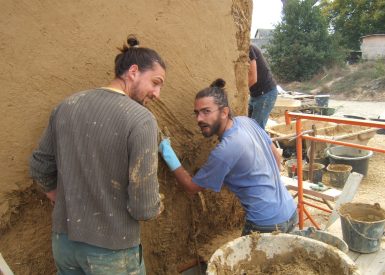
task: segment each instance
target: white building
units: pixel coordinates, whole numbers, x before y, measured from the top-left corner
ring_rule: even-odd
[[[362,58],[365,59],[369,60],[380,59],[385,59],[385,34],[371,34],[373,35],[369,35],[361,37],[362,42],[361,43]]]

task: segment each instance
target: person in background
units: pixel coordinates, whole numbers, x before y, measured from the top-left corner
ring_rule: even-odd
[[[54,205],[52,217],[52,247],[54,260],[59,274],[146,274],[141,245],[139,221],[152,219],[158,216],[162,210],[157,176],[158,158],[158,127],[155,117],[144,105],[149,101],[159,97],[161,88],[165,80],[165,64],[157,52],[149,48],[139,47],[139,42],[134,36],[129,36],[126,43],[115,58],[115,77],[109,85],[77,93],[64,100],[52,111],[48,125],[40,141],[38,148],[34,150],[30,159],[30,172],[33,179],[43,190]]]
[[[274,106],[278,93],[276,82],[273,77],[267,62],[266,61],[261,52],[256,46],[250,44],[249,55],[250,62],[249,66],[248,79],[248,84],[250,93],[248,113],[248,116],[256,120],[263,130],[265,129],[270,113]]]
[[[203,136],[208,137],[216,135],[220,141],[210,154],[207,161],[192,178],[182,166],[172,147],[169,139],[162,139],[159,148],[161,155],[176,178],[177,182],[190,194],[194,194],[205,189],[210,189],[219,193],[224,183],[238,197],[246,213],[246,221],[241,235],[247,235],[254,231],[265,232],[271,232],[277,230],[284,232],[289,232],[294,229],[297,222],[296,204],[281,180],[279,168],[280,156],[268,135],[253,119],[243,116],[233,117],[228,102],[227,96],[224,89],[225,81],[217,78],[210,86],[198,92],[195,98],[194,112]]]

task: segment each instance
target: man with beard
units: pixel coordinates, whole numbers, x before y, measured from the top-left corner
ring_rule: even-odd
[[[158,157],[158,128],[156,120],[150,111],[143,106],[147,102],[160,96],[160,90],[165,80],[165,64],[159,55],[152,49],[140,47],[137,39],[131,36],[115,58],[115,78],[107,86],[77,93],[66,99],[55,108],[51,114],[48,126],[37,149],[33,152],[30,162],[31,175],[54,205],[52,217],[52,250],[58,274],[145,274],[145,268],[142,256],[139,221],[151,219],[160,214],[161,208],[157,175]]]
[[[188,172],[183,168],[171,146],[169,139],[165,139],[160,143],[159,150],[166,163],[173,172],[178,183],[182,185],[189,194],[194,194],[206,188],[219,192],[224,183],[238,197],[246,213],[246,221],[241,235],[247,235],[254,231],[267,232],[278,230],[282,232],[289,232],[294,229],[297,221],[296,205],[292,197],[285,187],[280,177],[279,165],[280,161],[279,153],[266,133],[255,120],[247,117],[232,117],[224,87],[225,83],[223,79],[218,79],[209,86],[196,94],[194,112],[202,133],[205,137],[218,136],[220,142],[210,154],[207,161],[194,177],[190,176]]]

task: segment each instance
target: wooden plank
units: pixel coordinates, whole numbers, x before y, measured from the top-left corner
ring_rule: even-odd
[[[14,275],[14,274],[9,267],[2,256],[0,252],[0,274],[3,275]]]
[[[360,255],[355,261],[357,265],[360,270],[364,271],[363,275],[383,275],[385,271],[385,254],[384,241],[382,241],[382,246],[379,251],[375,252],[376,253],[364,254],[360,254]]]
[[[324,191],[319,191],[313,190],[309,187],[313,184],[308,181],[303,181],[303,190],[304,194],[310,195],[316,197],[330,201],[336,201],[340,195],[342,191],[332,188],[328,189]],[[288,190],[291,190],[298,191],[298,183],[296,179],[293,179],[286,176],[281,176],[282,179],[284,183]]]
[[[326,229],[339,217],[338,210],[341,204],[343,204],[352,201],[358,189],[359,185],[362,181],[363,175],[355,172],[354,172],[349,175],[349,176],[340,195],[335,204],[334,209],[329,218],[325,228]]]

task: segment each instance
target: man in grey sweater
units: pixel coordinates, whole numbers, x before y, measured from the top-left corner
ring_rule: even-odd
[[[52,244],[53,254],[59,274],[146,274],[141,250],[139,221],[151,219],[157,216],[161,212],[157,174],[158,159],[157,146],[158,127],[156,120],[150,111],[143,106],[150,100],[158,98],[165,78],[165,64],[161,58],[154,50],[140,47],[136,38],[131,36],[115,58],[115,78],[108,86],[80,92],[71,96],[58,105],[51,114],[48,125],[37,148],[30,157],[30,170],[32,178],[41,186],[49,199],[54,203],[52,232]]]

